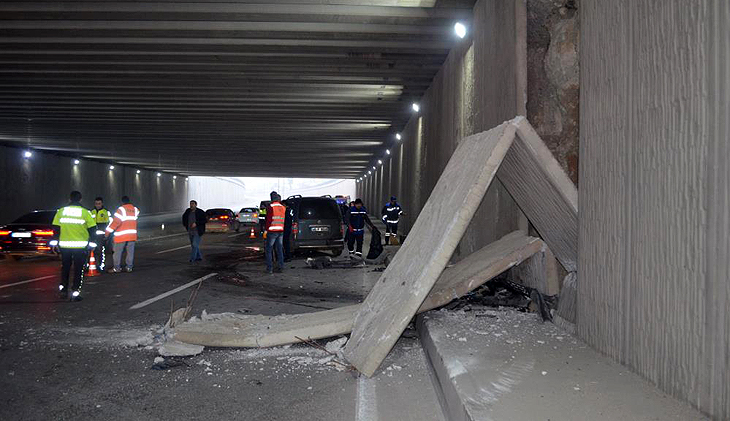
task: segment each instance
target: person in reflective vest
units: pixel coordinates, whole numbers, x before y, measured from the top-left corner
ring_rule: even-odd
[[[110,271],[112,273],[118,273],[122,271],[121,264],[122,254],[126,248],[126,271],[131,273],[133,268],[135,244],[137,239],[137,221],[140,211],[131,202],[128,196],[123,196],[121,200],[123,204],[117,209],[112,217],[109,226],[105,229],[107,239],[113,232],[114,242],[113,256],[114,266]]]
[[[382,219],[386,226],[385,244],[388,245],[391,237],[396,238],[397,234],[399,218],[403,213],[401,206],[399,205],[395,196],[393,196],[388,203],[385,204],[381,211]]]
[[[96,249],[94,251],[94,256],[98,263],[100,261],[99,268],[100,271],[105,271],[106,249],[105,229],[109,224],[110,215],[109,217],[109,211],[103,206],[103,197],[96,197],[94,201],[94,207],[90,212],[96,223],[95,241],[97,245]]]
[[[350,207],[347,218],[348,228],[347,243],[348,251],[350,255],[362,256],[362,250],[364,235],[364,229],[366,224],[372,230],[374,227],[367,214],[367,210],[363,204],[362,200],[358,198],[355,200],[354,205]]]
[[[82,195],[79,191],[72,191],[70,195],[70,204],[56,211],[52,224],[60,227],[59,238],[51,240],[51,245],[58,247],[62,256],[61,282],[59,286],[59,296],[63,299],[69,298],[73,301],[80,301],[84,270],[86,265],[88,250],[97,247],[93,240],[96,236],[96,223],[89,211],[80,205]],[[69,282],[73,265],[73,284],[69,286]]]
[[[266,244],[265,251],[267,272],[272,274],[274,270],[273,263],[273,249],[275,249],[277,262],[276,273],[283,272],[283,264],[284,260],[283,251],[283,238],[286,213],[286,208],[281,202],[281,198],[276,191],[270,193],[271,202],[267,209],[266,218]]]

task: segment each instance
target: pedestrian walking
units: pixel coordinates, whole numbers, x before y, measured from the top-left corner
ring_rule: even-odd
[[[71,191],[70,196],[70,203],[66,206],[57,210],[53,220],[52,224],[60,227],[58,239],[54,239],[56,245],[60,250],[62,260],[61,279],[59,286],[59,296],[63,299],[70,298],[71,301],[80,301],[84,270],[87,262],[88,250],[93,249],[97,245],[92,241],[96,236],[96,229],[97,225],[89,210],[85,209],[80,203],[82,196],[79,191]],[[68,285],[72,274],[74,283]]]
[[[392,196],[389,202],[385,204],[381,211],[382,219],[386,226],[385,242],[386,246],[390,243],[390,238],[393,238],[393,242],[397,244],[397,233],[399,220],[400,216],[404,213],[395,196]]]
[[[367,210],[362,201],[358,197],[348,211],[348,228],[347,245],[349,254],[362,257],[362,252],[365,224],[372,230],[376,229],[367,215]]]
[[[281,202],[281,198],[275,191],[270,193],[271,202],[267,209],[265,226],[266,230],[266,245],[265,250],[267,273],[273,273],[274,268],[272,255],[275,249],[277,262],[276,270],[277,274],[283,271],[283,237],[286,214],[286,208]]]
[[[106,267],[105,265],[106,259],[106,247],[105,228],[109,225],[110,217],[109,211],[104,207],[103,198],[101,197],[96,197],[94,201],[94,207],[90,212],[96,223],[95,241],[97,246],[94,250],[94,257],[100,263],[98,266],[100,271],[104,271]]]
[[[126,255],[125,268],[126,272],[132,272],[134,263],[134,255],[135,245],[137,238],[137,221],[140,211],[131,202],[129,196],[123,196],[121,200],[122,204],[115,212],[111,219],[109,226],[105,230],[105,238],[108,238],[113,232],[114,242],[114,249],[113,260],[114,266],[109,273],[118,273],[122,271],[121,264],[122,254],[126,249]]]
[[[197,201],[191,199],[190,206],[184,213],[182,217],[182,223],[188,233],[191,246],[191,253],[189,261],[192,263],[202,260],[202,255],[200,249],[201,238],[205,232],[205,226],[207,221],[207,217],[205,212],[197,207]]]

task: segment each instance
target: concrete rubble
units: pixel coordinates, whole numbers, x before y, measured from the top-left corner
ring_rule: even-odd
[[[574,286],[577,255],[577,191],[525,118],[518,117],[488,131],[465,138],[459,144],[409,235],[363,303],[315,313],[271,316],[224,313],[196,318],[177,324],[171,331],[173,341],[199,345],[233,347],[266,347],[299,342],[298,338],[317,339],[352,333],[343,353],[348,362],[364,375],[372,376],[412,318],[418,313],[441,306],[467,293],[497,275],[538,253],[543,253],[541,260],[531,266],[548,269],[544,261],[551,251],[570,275],[566,283]],[[446,266],[495,175],[499,177],[546,242],[517,231],[485,247],[445,270]],[[574,320],[574,303],[565,303],[563,312],[558,311],[568,327]],[[552,267],[549,274],[540,274],[544,286],[557,274]],[[565,297],[574,300],[574,294],[570,293]]]

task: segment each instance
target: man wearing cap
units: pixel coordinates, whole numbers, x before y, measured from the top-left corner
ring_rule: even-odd
[[[399,205],[395,196],[393,196],[388,203],[385,204],[381,211],[382,219],[386,226],[385,243],[387,246],[391,237],[394,239],[394,244],[396,239],[399,219],[403,212],[401,206]]]

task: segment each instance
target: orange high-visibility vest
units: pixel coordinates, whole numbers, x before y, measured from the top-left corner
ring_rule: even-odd
[[[114,242],[119,243],[137,240],[137,220],[139,216],[139,209],[131,204],[126,204],[119,207],[115,212],[108,227],[106,228],[106,232],[110,233],[114,232]]]
[[[268,227],[268,231],[273,232],[283,232],[284,228],[286,208],[285,206],[278,202],[273,202],[270,204],[271,212],[270,218],[271,218],[270,226]]]

